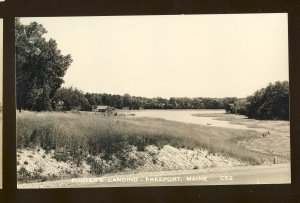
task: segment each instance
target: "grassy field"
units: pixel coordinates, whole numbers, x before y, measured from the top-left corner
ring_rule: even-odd
[[[217,153],[225,156],[232,157],[252,165],[257,165],[266,162],[271,162],[273,154],[251,150],[244,145],[238,144],[239,140],[252,139],[261,137],[261,133],[253,130],[241,130],[191,124],[152,118],[127,118],[94,114],[80,113],[68,113],[46,112],[37,113],[33,112],[23,112],[17,115],[17,149],[35,149],[40,148],[46,151],[55,152],[54,158],[59,161],[71,161],[79,166],[86,160],[92,166],[92,170],[97,174],[103,174],[103,163],[99,163],[93,156],[101,156],[103,160],[110,161],[117,158],[119,160],[117,165],[109,172],[120,171],[126,168],[134,168],[139,164],[137,160],[130,159],[128,155],[132,146],[136,147],[138,151],[144,151],[147,146],[152,145],[163,148],[166,144],[177,148],[198,149],[204,149],[213,154]]]

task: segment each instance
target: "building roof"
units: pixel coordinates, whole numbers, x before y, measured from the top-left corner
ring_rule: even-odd
[[[102,109],[103,109],[103,110],[108,108],[108,106],[100,105],[99,104],[96,108],[97,110]]]

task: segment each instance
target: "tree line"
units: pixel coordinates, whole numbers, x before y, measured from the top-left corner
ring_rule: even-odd
[[[90,111],[95,105],[105,105],[120,109],[124,107],[131,109],[225,109],[227,113],[243,114],[250,118],[261,119],[289,119],[289,93],[287,81],[281,82],[270,83],[267,87],[257,91],[252,95],[245,98],[228,97],[224,98],[210,98],[200,97],[194,98],[182,97],[178,98],[172,97],[168,99],[159,97],[151,98],[127,95],[115,95],[103,93],[85,93],[73,87],[60,87],[64,82],[63,78],[68,68],[72,62],[72,58],[69,54],[64,56],[58,48],[56,41],[53,39],[46,40],[44,36],[47,32],[43,25],[33,22],[28,25],[23,25],[17,17],[15,24],[16,58],[16,75],[17,107],[19,110],[24,109],[34,111],[53,111],[62,110],[66,111],[73,110]]]
[[[154,98],[150,98],[134,96],[128,95],[130,94],[119,95],[92,93],[84,93],[84,92],[72,87],[66,88],[67,87],[59,88],[54,98],[55,102],[62,101],[64,105],[62,110],[79,110],[88,111],[92,110],[93,106],[100,105],[105,105],[120,109],[124,107],[132,110],[143,109],[225,109],[227,113],[238,114],[247,116],[248,118],[259,119],[265,119],[274,120],[278,119],[289,120],[289,85],[288,81],[278,81],[270,84],[266,87],[256,91],[255,93],[245,98],[230,97],[220,98],[213,98],[199,97],[195,98],[181,97],[172,97],[168,99],[159,97]]]
[[[251,95],[246,98],[240,99],[234,98],[226,103],[225,108],[226,112],[231,113],[245,115],[249,118],[260,119],[269,119],[274,120],[278,119],[289,120],[289,85],[288,81],[278,81],[274,83],[271,83],[266,87],[256,91],[253,95]]]
[[[220,98],[206,98],[200,97],[196,98],[180,97],[181,98],[172,97],[168,99],[159,97],[153,98],[149,98],[136,96],[132,96],[129,94],[119,95],[115,94],[97,93],[84,93],[84,92],[72,87],[61,87],[57,92],[54,98],[54,103],[56,104],[63,103],[63,110],[69,111],[70,110],[75,110],[90,111],[94,107],[98,105],[105,105],[120,109],[124,108],[132,110],[145,109],[224,109],[224,99]],[[58,110],[57,106],[52,110]]]

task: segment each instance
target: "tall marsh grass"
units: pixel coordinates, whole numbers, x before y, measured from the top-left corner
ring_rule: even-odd
[[[264,157],[261,155],[250,151],[237,145],[233,140],[242,137],[258,136],[255,131],[250,131],[203,126],[159,119],[147,118],[123,118],[115,116],[106,116],[94,114],[81,113],[35,112],[23,112],[17,114],[17,149],[41,147],[46,150],[56,150],[56,159],[64,161],[71,160],[79,166],[83,160],[90,160],[94,165],[96,161],[89,158],[92,156],[99,156],[108,161],[117,158],[120,160],[120,170],[124,167],[128,167],[132,166],[132,162],[128,161],[126,155],[132,146],[136,146],[138,150],[142,151],[148,145],[155,145],[161,148],[165,145],[170,145],[179,148],[204,148],[213,153],[220,153],[254,164],[260,164]]]

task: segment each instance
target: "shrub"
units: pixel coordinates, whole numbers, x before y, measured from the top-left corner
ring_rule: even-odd
[[[66,162],[69,160],[70,160],[70,158],[69,154],[65,152],[59,153],[60,152],[55,152],[54,157],[57,161],[61,161]]]
[[[31,176],[30,172],[27,171],[25,167],[22,166],[22,168],[21,166],[17,173],[17,176],[18,182],[26,182],[30,180],[31,180]]]
[[[50,180],[54,180],[58,178],[57,176],[53,174],[48,176],[41,175],[41,174],[43,171],[43,169],[41,168],[38,169],[33,172],[28,172],[26,168],[22,166],[17,172],[17,181],[20,183],[40,182],[42,182]]]
[[[91,167],[90,172],[94,174],[99,175],[103,174],[105,171],[105,167],[103,162],[104,161],[100,159],[96,159],[96,158],[91,156],[87,158],[87,162],[90,166]]]

